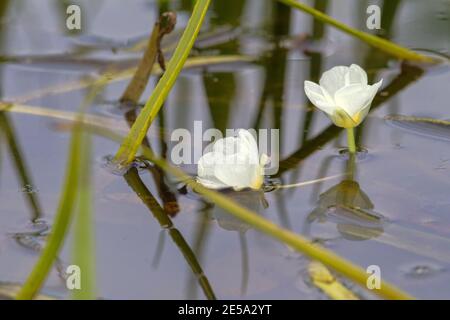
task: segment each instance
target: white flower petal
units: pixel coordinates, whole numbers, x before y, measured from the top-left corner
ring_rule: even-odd
[[[213,151],[205,154],[199,159],[198,164],[197,170],[198,172],[198,176],[203,177],[212,176],[214,172],[215,159]]]
[[[325,72],[323,74],[319,82],[320,86],[328,92],[332,97],[340,89],[346,85],[345,79],[346,75],[349,71],[349,67],[345,66],[336,66]]]
[[[354,84],[360,84],[367,85],[368,82],[367,77],[367,73],[359,66],[355,64],[353,64],[349,67],[349,71],[346,76],[346,83],[347,85]]]
[[[312,103],[318,108],[324,112],[328,114],[332,114],[334,109],[334,103],[332,99],[327,92],[314,82],[308,81],[304,81],[304,89],[307,96]]]
[[[383,79],[380,80],[380,81],[372,85],[371,86],[374,91],[375,89],[374,97],[376,93],[381,86],[383,82]]]
[[[239,142],[239,149],[240,147],[239,154],[242,154],[240,155],[246,154],[248,157],[248,164],[258,164],[259,162],[259,155],[258,146],[255,137],[247,130],[241,129],[238,131],[238,135],[240,139]]]
[[[222,189],[230,187],[217,179],[213,177],[207,178],[203,178],[197,177],[197,182],[208,188],[213,189]]]
[[[255,138],[248,130],[240,129],[237,137],[230,137],[218,140],[213,147],[213,151],[205,154],[200,159],[198,165],[198,176],[197,181],[210,188],[217,189],[232,187],[236,190],[247,188],[259,189],[262,183],[264,173],[260,164],[258,146]]]
[[[226,155],[234,154],[238,152],[238,146],[239,140],[235,137],[225,137],[227,138],[220,139],[215,142],[213,146],[213,151],[214,153],[218,153]]]
[[[369,86],[360,84],[353,84],[340,89],[335,95],[335,99],[337,106],[341,108],[346,112],[353,118],[357,113],[362,111],[367,105],[371,103],[375,95],[378,88],[373,86]]]
[[[369,97],[369,98],[365,105],[360,112],[359,116],[358,117],[360,120],[360,122],[366,117],[370,109],[371,105],[372,102],[378,90],[382,84],[382,81],[384,80],[380,80],[380,81],[370,86],[371,94],[373,96]]]
[[[252,184],[252,178],[254,174],[252,171],[253,170],[252,166],[241,164],[227,164],[225,165],[219,165],[214,168],[214,176],[219,180],[230,187],[237,189],[241,189],[246,187],[250,187]]]
[[[207,187],[213,189],[220,189],[228,187],[227,185],[223,183],[214,176],[214,168],[216,165],[216,157],[213,152],[205,153],[199,160],[198,165],[198,173],[197,182],[198,182]]]
[[[267,154],[263,153],[262,155],[261,153],[260,160],[260,166],[263,167],[267,164],[270,163],[270,158]]]

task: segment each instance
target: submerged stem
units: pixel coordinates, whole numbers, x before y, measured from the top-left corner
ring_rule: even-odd
[[[346,167],[347,173],[347,179],[350,180],[354,180],[356,167],[355,164],[356,159],[356,155],[357,154],[349,152],[349,157],[347,161],[347,169]]]
[[[138,173],[136,168],[131,168],[124,176],[129,185],[142,201],[149,209],[157,220],[163,230],[167,230],[169,235],[180,251],[196,277],[207,299],[211,300],[215,300],[216,298],[215,294],[195,254],[183,236],[174,226],[170,218],[142,181]]]
[[[347,139],[349,151],[351,154],[355,154],[356,152],[356,148],[354,132],[354,128],[347,128]]]

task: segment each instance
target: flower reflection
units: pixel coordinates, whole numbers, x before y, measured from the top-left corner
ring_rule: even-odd
[[[266,200],[262,191],[248,190],[238,191],[229,191],[224,191],[225,195],[230,198],[237,203],[255,212],[260,212],[263,208],[267,208],[268,205]],[[233,231],[237,231],[241,233],[245,233],[245,232],[252,227],[246,223],[232,215],[225,210],[218,206],[215,206],[213,210],[213,214],[218,223],[220,227],[226,230]]]
[[[232,215],[230,213],[218,206],[213,207],[213,215],[220,227],[229,231],[237,231],[239,236],[239,240],[241,255],[242,278],[241,283],[241,295],[245,295],[247,291],[250,270],[249,266],[248,247],[245,232],[251,228],[251,226]],[[264,196],[264,192],[260,190],[255,191],[250,189],[239,191],[229,190],[223,191],[229,198],[230,198],[237,203],[255,212],[261,212],[261,210],[268,207],[268,204]]]
[[[324,192],[320,195],[317,207],[308,215],[307,222],[307,229],[314,222],[322,223],[329,222],[336,224],[337,230],[342,237],[349,240],[365,240],[380,236],[384,231],[385,218],[377,212],[373,211],[374,206],[367,194],[361,188],[358,182],[354,180],[354,166],[355,157],[350,156],[348,162],[348,167],[352,170],[349,174],[349,177]]]

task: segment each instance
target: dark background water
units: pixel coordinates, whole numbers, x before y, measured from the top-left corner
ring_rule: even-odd
[[[449,119],[448,105],[450,76],[448,64],[425,69],[404,65],[337,30],[314,21],[310,16],[273,1],[250,0],[242,1],[214,0],[193,53],[197,56],[239,55],[251,56],[254,62],[239,62],[189,69],[181,74],[149,136],[150,143],[159,151],[163,150],[174,128],[193,129],[194,120],[202,120],[204,128],[280,128],[280,172],[273,179],[285,185],[341,174],[345,171],[345,157],[338,152],[346,145],[345,133],[331,126],[329,120],[309,103],[303,91],[303,80],[317,81],[324,71],[336,65],[358,64],[368,71],[370,83],[384,79],[383,90],[374,101],[373,110],[357,131],[358,141],[365,151],[357,163],[356,184],[340,186],[341,177],[301,187],[279,189],[265,194],[269,208],[260,207],[259,196],[252,193],[231,195],[274,222],[317,241],[364,268],[379,264],[384,279],[420,298],[450,298],[450,178],[450,128],[444,126],[386,121],[384,116],[394,114]],[[55,85],[61,85],[103,72],[108,65],[124,66],[135,64],[140,55],[125,49],[133,43],[146,38],[159,12],[174,10],[179,15],[176,31],[163,42],[168,47],[177,40],[190,15],[191,1],[103,1],[74,1],[82,7],[82,31],[74,33],[65,28],[65,1],[29,0],[0,2],[0,96],[2,101],[20,101],[28,105],[75,112],[87,90],[82,89],[21,101],[28,93]],[[106,298],[182,299],[204,297],[192,272],[179,249],[123,179],[103,168],[104,157],[115,153],[118,144],[96,136],[94,140],[95,219],[98,296]],[[15,112],[2,113],[1,120],[3,131],[0,141],[0,284],[21,284],[36,260],[43,237],[37,235],[52,223],[65,171],[69,134],[57,129],[58,119]],[[218,298],[321,299],[327,297],[311,284],[307,273],[308,259],[245,225],[190,193],[176,197],[180,210],[172,221],[192,248]],[[354,27],[366,31],[367,5],[376,3],[382,7],[382,29],[378,34],[402,45],[435,55],[449,55],[449,0],[395,1],[315,0],[307,3]],[[127,85],[125,80],[109,84],[89,112],[112,119],[122,133],[128,129],[122,112],[115,103]],[[339,206],[343,192],[353,194],[354,205],[384,219],[375,223]],[[61,298],[68,295],[57,271],[53,270],[43,291]],[[141,176],[151,192],[161,201],[153,175],[143,170]],[[71,245],[70,236],[60,256],[63,266],[71,263]],[[153,76],[141,102],[149,96],[157,78]],[[17,170],[18,163],[24,164],[28,182],[23,176],[24,170]],[[361,288],[353,288],[357,293],[369,297]],[[185,167],[188,172],[195,173],[195,167]],[[12,151],[11,144],[18,148],[19,154]],[[163,144],[159,133],[164,127]],[[39,216],[38,223],[30,223]]]

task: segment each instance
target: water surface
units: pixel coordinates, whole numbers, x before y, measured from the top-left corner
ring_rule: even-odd
[[[450,75],[448,64],[427,69],[401,63],[334,29],[314,22],[311,17],[271,1],[220,1],[214,0],[201,33],[206,36],[195,45],[194,54],[200,56],[232,54],[252,57],[253,62],[238,62],[188,69],[181,74],[164,107],[148,134],[150,144],[158,152],[173,147],[169,134],[176,128],[193,129],[194,121],[202,120],[204,128],[280,128],[280,172],[271,178],[283,185],[343,174],[346,169],[345,155],[340,154],[346,143],[345,133],[330,125],[330,121],[309,103],[303,91],[303,80],[317,81],[322,72],[336,65],[360,64],[368,71],[370,83],[383,79],[383,90],[374,101],[373,110],[356,134],[364,153],[358,158],[353,184],[338,178],[299,187],[278,189],[264,194],[268,207],[262,206],[260,193],[230,194],[235,200],[249,204],[267,219],[318,242],[364,268],[374,264],[380,266],[383,278],[419,298],[450,298],[450,147],[450,127],[385,120],[386,116],[395,114],[449,120],[448,106]],[[32,99],[23,99],[31,93],[52,86],[75,82],[102,72],[111,64],[120,69],[137,63],[141,54],[126,50],[134,43],[147,37],[158,14],[168,9],[178,12],[178,23],[174,34],[166,38],[164,44],[168,47],[176,41],[185,26],[191,10],[190,1],[170,1],[161,7],[157,1],[102,1],[82,1],[83,25],[81,33],[66,32],[64,2],[47,0],[27,1],[2,1],[0,8],[0,96],[2,101],[18,101],[26,105],[62,111],[76,111],[85,94],[85,89],[43,95]],[[123,178],[104,168],[104,158],[116,152],[118,144],[96,135],[94,139],[95,225],[98,297],[108,298],[171,299],[204,298],[204,294],[180,250]],[[46,234],[52,223],[63,181],[70,134],[59,127],[64,120],[14,112],[2,112],[1,121],[3,130],[0,142],[0,283],[21,285],[33,267]],[[169,184],[180,209],[171,219],[193,250],[218,299],[327,299],[326,295],[311,284],[307,270],[310,261],[302,255],[254,230],[188,190],[188,194],[179,194],[175,184]],[[404,46],[441,55],[449,55],[449,1],[384,1],[382,35]],[[88,113],[109,118],[121,134],[128,131],[124,113],[116,103],[128,83],[126,79],[108,84]],[[335,2],[316,0],[309,3],[346,23],[365,32],[366,2],[351,0]],[[59,298],[70,297],[58,269],[54,268],[42,292]],[[141,170],[140,177],[158,201],[163,203],[154,175],[148,170]],[[70,235],[60,255],[61,269],[70,264],[72,243]],[[373,298],[369,293],[344,279],[339,279],[363,298]],[[364,211],[350,210],[341,195],[351,192],[353,205]],[[149,96],[158,77],[152,77],[141,102]],[[195,174],[195,166],[184,166],[187,172]]]

